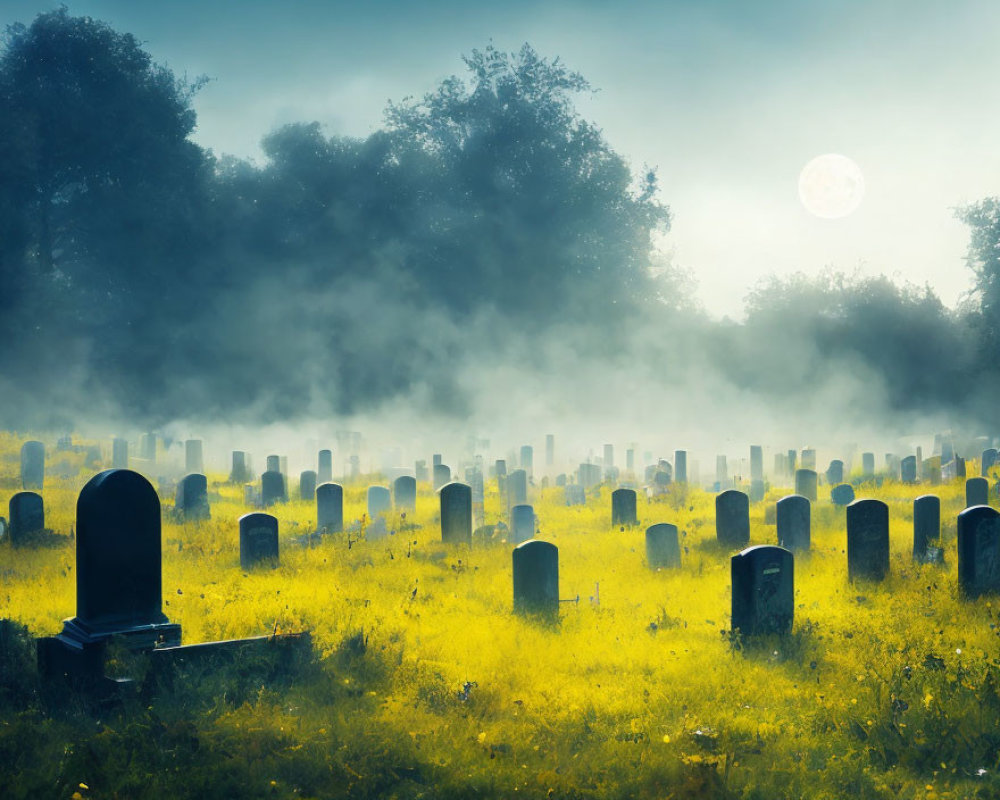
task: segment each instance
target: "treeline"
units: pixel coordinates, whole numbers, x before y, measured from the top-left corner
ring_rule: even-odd
[[[889,408],[905,409],[990,408],[956,389],[958,378],[993,387],[992,348],[996,258],[974,261],[985,302],[952,312],[929,291],[834,275],[765,284],[750,298],[745,324],[713,323],[693,308],[683,278],[670,269],[653,271],[651,235],[670,226],[653,171],[637,173],[574,108],[573,96],[590,89],[584,77],[526,47],[511,55],[489,47],[466,56],[467,78],[451,78],[420,99],[389,104],[382,129],[363,139],[325,135],[317,123],[290,124],[265,136],[263,166],[207,152],[189,139],[196,122],[192,101],[203,82],[183,80],[153,62],[134,37],[63,9],[8,28],[0,58],[0,405],[7,425],[51,423],[102,410],[151,425],[179,417],[270,420],[370,410],[407,395],[445,414],[468,414],[476,394],[459,377],[468,364],[517,361],[526,371],[559,369],[532,352],[531,343],[558,334],[585,357],[620,361],[624,355],[661,359],[663,381],[673,380],[699,360],[737,386],[765,397],[802,391],[811,373],[837,367],[868,370],[885,388]],[[998,224],[985,206],[965,211],[981,256],[998,240]],[[792,354],[810,359],[789,368]]]

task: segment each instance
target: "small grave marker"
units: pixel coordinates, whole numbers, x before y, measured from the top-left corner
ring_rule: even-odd
[[[279,550],[278,521],[274,516],[264,513],[249,513],[239,518],[240,563],[243,570],[249,570],[262,565],[276,568],[279,564]]]

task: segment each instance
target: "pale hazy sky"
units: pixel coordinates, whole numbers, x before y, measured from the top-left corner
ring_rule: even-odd
[[[645,163],[659,168],[662,200],[672,208],[674,223],[662,246],[697,279],[699,299],[712,314],[739,316],[747,290],[768,273],[817,272],[825,266],[877,273],[932,286],[950,306],[971,286],[963,259],[968,235],[951,208],[1000,191],[1000,116],[993,87],[1000,68],[1000,1],[864,0],[791,0],[655,2],[425,2],[374,0],[367,2],[134,2],[127,0],[68,2],[70,14],[93,16],[136,35],[155,60],[191,77],[206,73],[214,80],[197,96],[198,142],[220,153],[259,158],[259,138],[284,122],[319,120],[328,134],[365,135],[381,125],[385,102],[430,91],[445,76],[464,73],[460,55],[490,43],[510,51],[529,41],[543,56],[558,56],[600,90],[577,101],[582,114],[602,127],[610,144],[638,169]],[[868,190],[859,210],[844,220],[824,220],[810,216],[798,203],[797,176],[808,159],[828,151],[846,154],[861,166]],[[35,15],[60,4],[35,0],[0,0],[0,23],[30,22]]]

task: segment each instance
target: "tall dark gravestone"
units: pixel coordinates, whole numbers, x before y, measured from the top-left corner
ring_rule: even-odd
[[[749,499],[747,495],[737,490],[727,490],[717,495],[715,499],[717,541],[721,544],[728,547],[739,547],[748,543],[750,536],[749,511]]]
[[[451,471],[449,466],[442,464],[435,464],[433,467],[433,487],[436,492],[438,490],[451,481]]]
[[[318,486],[315,493],[317,506],[317,528],[322,533],[335,533],[343,531],[343,487],[339,484],[328,482]]]
[[[9,533],[12,545],[17,546],[22,544],[28,535],[45,530],[44,504],[42,497],[36,493],[28,491],[15,493],[10,499],[8,506]]]
[[[789,495],[778,500],[775,506],[775,518],[778,544],[792,552],[804,552],[809,551],[811,544],[811,505],[809,499],[800,495]]]
[[[229,483],[247,484],[251,479],[251,471],[249,465],[248,454],[244,451],[238,451],[234,450],[232,453],[232,464],[229,479]]]
[[[875,476],[875,455],[871,452],[864,452],[862,455],[862,474],[864,478],[870,478]]]
[[[278,503],[282,503],[287,501],[287,497],[284,476],[278,471],[272,470],[268,470],[261,475],[261,501],[265,508]]]
[[[44,484],[44,473],[45,451],[43,443],[36,441],[28,441],[23,444],[20,451],[20,464],[22,488],[26,490],[33,490],[42,491]]]
[[[674,456],[674,480],[678,483],[684,484],[688,482],[687,459],[687,452],[683,450],[676,450]]]
[[[794,555],[786,549],[770,545],[759,545],[744,550],[731,558],[732,601],[731,628],[745,637],[773,634],[786,635],[792,631],[794,608]]]
[[[529,505],[517,505],[513,507],[511,514],[511,542],[516,545],[534,538],[535,532],[535,517],[533,507]]]
[[[188,473],[204,473],[203,444],[202,440],[193,439],[185,441],[185,471]]]
[[[182,479],[177,487],[175,499],[175,508],[182,513],[186,520],[202,520],[210,518],[210,511],[207,493],[207,481],[206,476],[199,474],[189,474]]]
[[[922,495],[914,500],[913,507],[913,560],[923,562],[940,560],[934,556],[941,552],[937,547],[932,548],[931,543],[939,541],[941,526],[940,498],[934,495]]]
[[[448,483],[440,489],[440,513],[442,537],[442,542],[450,544],[471,544],[472,528],[472,512],[471,487],[461,483]]]
[[[249,570],[261,565],[276,568],[279,564],[278,520],[274,516],[264,513],[249,513],[239,518],[240,565],[243,570]]]
[[[115,437],[112,441],[112,468],[117,469],[127,469],[129,464],[129,447],[127,439]]]
[[[901,481],[909,484],[913,484],[917,482],[917,461],[915,456],[907,456],[902,459],[900,463],[900,473]]]
[[[647,528],[645,535],[647,565],[652,569],[681,567],[681,558],[677,526],[667,523],[658,523]]]
[[[990,469],[997,464],[998,456],[998,450],[995,448],[989,448],[982,451],[981,459],[980,474],[984,477],[988,475]]]
[[[812,469],[802,468],[795,471],[795,493],[807,498],[811,502],[816,502],[818,495],[818,477],[816,472]]]
[[[966,479],[965,490],[966,500],[965,504],[967,508],[978,505],[989,506],[989,485],[987,479],[982,477],[975,477]]]
[[[758,482],[763,482],[764,478],[763,465],[763,448],[759,445],[750,445],[750,471],[751,483]]]
[[[299,485],[299,491],[300,499],[304,501],[311,502],[314,500],[317,483],[317,472],[310,470],[300,472]]]
[[[961,596],[971,599],[987,594],[1000,594],[1000,513],[988,506],[980,505],[965,509],[957,518],[958,542],[958,583]]]
[[[881,581],[889,574],[889,523],[888,506],[882,501],[871,499],[860,499],[850,504],[846,510],[848,577],[850,581],[861,579]]]
[[[380,486],[370,486],[367,491],[367,510],[369,519],[374,520],[380,516],[389,513],[392,507],[391,494],[388,488]]]
[[[528,445],[520,447],[520,467],[529,475],[533,475],[533,448]]]
[[[527,482],[527,471],[520,469],[512,472],[507,476],[506,487],[507,485],[508,506],[511,507],[528,503]]]
[[[826,479],[828,484],[832,486],[843,483],[844,479],[844,466],[842,461],[838,459],[834,459],[830,463],[826,473]]]
[[[549,542],[537,540],[530,540],[515,547],[512,554],[513,578],[513,604],[515,613],[521,613],[557,616],[559,605],[558,548]]]
[[[332,451],[328,449],[323,449],[318,452],[317,484],[330,483],[333,478],[333,466]]]
[[[394,481],[393,486],[393,500],[396,511],[411,513],[415,512],[416,508],[417,486],[415,478],[408,476],[401,476]]]
[[[636,492],[631,489],[617,489],[611,494],[612,508],[612,526],[634,526],[638,524],[637,515],[637,499]]]

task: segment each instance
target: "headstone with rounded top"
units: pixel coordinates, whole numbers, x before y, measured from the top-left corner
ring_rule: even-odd
[[[433,489],[437,491],[451,481],[451,470],[449,466],[439,463],[433,464]]]
[[[792,631],[794,608],[794,555],[786,549],[770,545],[759,545],[745,549],[731,558],[732,600],[731,628],[745,637],[752,637],[771,634],[786,635]]]
[[[889,570],[889,526],[888,507],[884,502],[873,499],[862,499],[852,502],[846,509],[848,577],[851,582],[860,579],[882,581],[887,577]]]
[[[287,496],[284,476],[279,471],[269,470],[261,474],[261,501],[264,507],[269,507],[277,503],[282,503],[287,502]]]
[[[310,470],[300,472],[299,487],[299,491],[300,499],[311,503],[315,496],[315,491],[317,484],[317,472]]]
[[[958,580],[959,590],[963,597],[971,599],[984,595],[1000,594],[1000,513],[988,506],[980,505],[963,510],[958,516]]]
[[[439,489],[442,542],[450,544],[471,544],[472,528],[472,512],[471,489],[468,485],[454,482],[445,485]]]
[[[647,564],[651,569],[679,567],[681,563],[678,530],[675,525],[667,523],[658,523],[647,528],[645,535]]]
[[[736,547],[746,545],[749,541],[750,535],[749,512],[749,499],[746,494],[737,490],[727,490],[717,495],[715,499],[717,541],[721,544],[728,547]]]
[[[967,508],[978,505],[989,505],[989,485],[987,479],[982,477],[975,477],[966,479],[965,490],[966,500],[965,504]]]
[[[611,496],[612,506],[612,526],[634,526],[638,524],[637,515],[637,500],[635,490],[622,488],[613,491]]]
[[[411,513],[415,511],[417,492],[416,478],[404,475],[397,478],[393,484],[393,500],[395,508],[401,512],[407,512]]]
[[[818,478],[817,474],[814,470],[806,468],[796,470],[795,476],[795,493],[807,498],[812,502],[816,502],[818,497]]]
[[[512,553],[514,610],[516,613],[558,616],[559,601],[558,548],[549,542],[533,539],[515,546]]]
[[[264,513],[250,513],[239,518],[240,565],[243,570],[250,570],[260,565],[275,568],[279,565],[279,552],[278,521],[274,516]]]
[[[921,562],[939,562],[943,554],[941,549],[931,544],[938,541],[940,537],[940,498],[934,495],[922,495],[914,500],[913,507],[913,560]]]
[[[11,543],[15,546],[25,543],[29,535],[45,530],[44,502],[39,494],[29,491],[23,491],[14,494],[10,499],[8,505],[9,531]]]
[[[382,486],[370,486],[367,491],[367,511],[369,519],[374,520],[383,515],[390,512],[392,507],[390,490]]]
[[[810,550],[811,540],[811,505],[809,499],[800,495],[789,495],[778,500],[775,506],[776,526],[778,544],[791,551],[804,552]]]
[[[511,515],[511,542],[516,545],[534,538],[535,532],[535,517],[533,507],[529,505],[517,505],[513,507]]]
[[[332,451],[328,449],[318,450],[317,484],[327,483],[332,481],[333,477],[333,466]]]
[[[199,474],[189,474],[178,483],[175,498],[175,507],[183,516],[187,520],[204,520],[210,518],[210,510],[207,493],[207,481],[206,476]]]
[[[322,533],[337,533],[343,531],[343,487],[339,484],[328,482],[318,486],[315,493],[317,508],[317,528]]]

